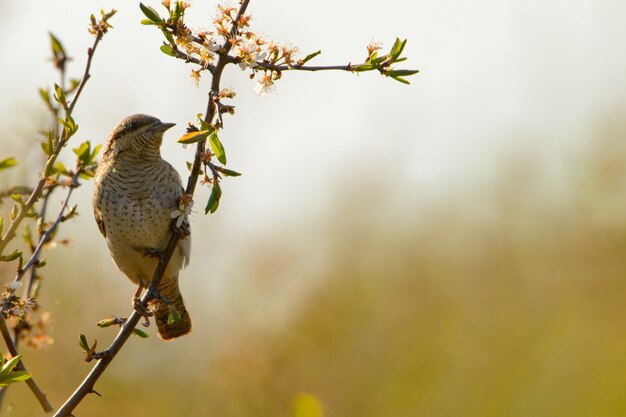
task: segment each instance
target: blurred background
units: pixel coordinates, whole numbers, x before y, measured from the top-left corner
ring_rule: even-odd
[[[256,97],[247,74],[232,66],[222,82],[236,91],[237,116],[226,118],[222,137],[231,167],[244,176],[224,181],[221,206],[215,215],[202,215],[209,190],[201,189],[192,222],[193,260],[181,277],[182,290],[195,327],[191,335],[167,344],[155,337],[131,339],[95,387],[104,397],[89,396],[75,412],[81,416],[289,416],[306,417],[325,416],[625,416],[626,354],[626,104],[625,3],[607,0],[386,2],[321,0],[308,2],[252,0],[253,28],[274,40],[294,43],[304,54],[322,49],[317,65],[362,61],[369,41],[381,41],[387,49],[396,37],[407,38],[407,67],[421,69],[408,86],[372,74],[324,73],[286,73],[269,98]],[[142,25],[138,3],[124,1],[0,2],[0,80],[0,157],[17,156],[21,165],[0,175],[0,188],[35,182],[42,161],[37,132],[48,120],[36,90],[57,81],[49,57],[48,30],[61,39],[72,58],[70,76],[81,76],[91,38],[86,29],[89,15],[102,8],[119,10],[93,61],[92,76],[74,114],[80,128],[74,140],[102,143],[119,120],[132,113],[146,113],[179,124],[166,135],[163,154],[183,175],[194,151],[175,144],[185,125],[206,108],[208,77],[197,88],[188,76],[191,68],[160,53],[160,33]],[[47,250],[40,304],[50,314],[49,333],[55,342],[41,350],[23,349],[26,363],[55,406],[61,405],[89,371],[77,342],[81,332],[104,348],[117,331],[94,326],[102,318],[128,315],[134,286],[116,270],[91,215],[91,181],[74,193],[81,215],[60,230],[72,243]],[[34,416],[42,413],[24,384],[10,387],[1,415]],[[191,27],[209,28],[217,4],[195,0],[187,14]],[[2,283],[13,279],[13,265],[1,266]]]

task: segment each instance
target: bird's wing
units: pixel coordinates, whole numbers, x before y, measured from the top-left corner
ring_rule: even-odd
[[[96,208],[94,208],[94,216],[99,229],[102,235],[106,238],[106,232],[104,220],[102,214],[100,210]]]

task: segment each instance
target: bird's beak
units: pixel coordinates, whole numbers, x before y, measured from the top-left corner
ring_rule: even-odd
[[[175,126],[175,123],[165,123],[161,122],[157,124],[150,130],[152,130],[156,132],[164,132],[174,126]]]

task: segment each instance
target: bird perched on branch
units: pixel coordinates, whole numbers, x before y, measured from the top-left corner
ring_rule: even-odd
[[[175,168],[161,157],[160,150],[164,132],[172,127],[174,123],[164,123],[152,116],[137,114],[123,119],[112,132],[106,142],[104,151],[96,173],[93,200],[94,215],[100,231],[105,238],[112,257],[119,270],[139,287],[135,296],[135,308],[139,309],[138,302],[142,289],[148,287],[158,264],[158,256],[165,250],[172,235],[172,218],[177,213],[184,221],[176,222],[186,236],[179,241],[158,287],[159,294],[148,303],[149,310],[154,314],[159,336],[166,341],[191,332],[191,321],[179,289],[178,281],[179,271],[189,262],[190,248],[189,227],[185,208],[190,206],[190,202],[183,202],[184,191],[180,177]]]

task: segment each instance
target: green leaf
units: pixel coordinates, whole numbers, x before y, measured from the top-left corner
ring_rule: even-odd
[[[52,52],[54,57],[63,57],[67,56],[61,42],[50,32],[49,33],[50,40],[51,42],[51,46]]]
[[[49,156],[52,152],[50,148],[49,143],[43,142],[41,143],[40,144],[45,154]]]
[[[361,64],[359,65],[358,65],[353,69],[357,72],[362,72],[369,71],[373,70],[377,68],[377,65],[373,64]]]
[[[401,77],[391,77],[395,80],[405,84],[409,84],[411,83],[407,80]]]
[[[175,57],[176,55],[174,49],[170,46],[165,44],[160,47],[160,50],[167,55]]]
[[[85,351],[89,351],[89,346],[85,335],[84,334],[80,334],[79,341],[79,346],[85,350]]]
[[[203,130],[199,131],[196,131],[188,133],[180,138],[178,141],[178,143],[186,144],[190,144],[198,142],[205,139],[211,134],[211,130]]]
[[[167,41],[171,44],[175,44],[175,40],[173,36],[170,32],[163,28],[162,27],[162,32]]]
[[[149,19],[144,19],[139,22],[143,25],[156,25],[156,23]]]
[[[72,117],[68,114],[66,114],[66,118],[64,119],[58,119],[59,123],[61,123],[64,127],[66,135],[67,138],[71,137],[78,129],[78,125],[76,125]]]
[[[205,214],[213,213],[217,210],[222,193],[221,188],[217,180],[213,185],[212,191],[206,206],[205,209]]]
[[[142,3],[140,3],[140,7],[145,16],[151,21],[156,23],[163,22],[163,20],[159,15],[152,7],[148,6],[146,6]]]
[[[319,50],[317,51],[309,54],[301,61],[302,65],[314,58],[322,53],[321,50]]]
[[[80,145],[76,148],[73,148],[73,151],[81,162],[83,162],[87,159],[88,159],[91,154],[90,149],[90,144],[87,140]]]
[[[32,376],[24,370],[13,371],[18,364],[21,359],[22,355],[21,354],[14,357],[7,361],[6,362],[3,356],[0,361],[1,368],[0,371],[0,386],[6,386],[11,383],[23,381],[28,379]]]
[[[65,110],[67,107],[67,101],[64,90],[58,85],[56,84],[54,85],[55,89],[55,93],[54,97],[57,102],[62,105],[62,106]]]
[[[89,160],[85,163],[89,164],[94,162],[102,146],[103,145],[97,145],[94,149],[90,155]]]
[[[189,171],[191,171],[193,166],[193,164],[191,162],[187,161],[186,160],[186,165]]]
[[[0,171],[14,166],[17,165],[17,161],[15,158],[11,157],[10,157],[0,161]]]
[[[225,151],[223,146],[217,134],[217,131],[213,131],[210,135],[209,142],[213,151],[220,162],[225,165],[227,163]]]
[[[139,329],[135,328],[134,330],[133,328],[133,333],[138,336],[142,338],[148,338],[149,336],[148,334],[143,331]]]
[[[63,174],[65,175],[69,173],[63,163],[59,161],[55,165],[53,171],[54,174]]]
[[[167,320],[167,324],[170,325],[181,321],[182,320],[180,312],[173,306],[171,306],[169,310],[169,312]]]
[[[242,174],[233,170],[231,170],[221,167],[217,167],[215,168],[225,176],[231,177],[235,177],[243,175]]]
[[[19,194],[11,194],[11,199],[20,204],[20,205],[24,205],[25,204],[23,200],[21,195]]]
[[[0,261],[6,262],[10,262],[15,260],[21,257],[22,255],[22,251],[15,249],[11,254],[7,255],[0,256]]]
[[[392,70],[387,72],[387,75],[396,78],[394,77],[401,76],[408,76],[416,74],[420,71],[418,70],[414,70],[401,69],[397,70]]]
[[[407,40],[402,41],[398,38],[397,37],[395,42],[389,54],[392,59],[392,61],[395,61],[399,57],[403,50],[406,44]]]
[[[38,91],[41,98],[49,109],[52,109],[52,104],[50,100],[50,96],[49,91],[47,88],[39,88]]]
[[[20,371],[16,371],[12,372],[7,375],[0,375],[0,386],[5,387],[12,383],[25,381],[31,378],[31,374],[26,371],[22,370]]]
[[[109,319],[104,319],[99,321],[97,324],[97,326],[101,328],[105,328],[110,326],[116,324],[116,323],[115,319],[111,318],[107,318]]]
[[[0,374],[4,374],[5,375],[11,372],[17,365],[21,359],[22,355],[18,354],[17,356],[13,357],[5,362],[3,364],[0,370]]]
[[[388,59],[388,55],[383,55],[379,57],[376,57],[374,56],[368,61],[372,64],[379,64],[387,60]]]
[[[201,130],[207,130],[211,132],[212,133],[215,129],[215,128],[203,119],[203,117],[202,113],[199,113],[198,112],[197,117],[199,121]]]

